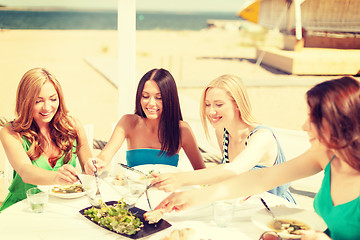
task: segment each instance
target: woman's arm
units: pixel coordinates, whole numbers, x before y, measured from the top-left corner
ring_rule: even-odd
[[[126,130],[131,122],[131,118],[133,118],[133,115],[124,115],[118,122],[114,130],[110,139],[106,145],[98,155],[97,157],[102,160],[106,162],[106,164],[109,164],[116,153],[119,150],[123,143],[126,137]]]
[[[185,153],[190,161],[192,165],[194,170],[202,169],[206,167],[205,165],[197,144],[195,137],[191,128],[187,122],[181,121],[180,124],[181,137],[182,147]]]
[[[238,174],[242,173],[251,169],[255,166],[261,162],[261,165],[269,166],[273,166],[276,160],[278,153],[278,146],[276,140],[273,135],[272,132],[266,129],[260,129],[252,135],[247,143],[247,145],[229,164],[225,166],[226,169],[231,170]]]
[[[84,172],[88,174],[92,174],[95,170],[95,168],[92,162],[91,163],[89,159],[93,157],[92,152],[90,148],[86,134],[84,129],[83,126],[78,119],[72,118],[75,124],[77,133],[78,133],[78,156],[81,167]]]
[[[30,159],[27,155],[22,145],[22,139],[19,134],[12,131],[9,126],[2,128],[0,134],[0,139],[6,153],[8,160],[13,168],[21,177],[24,182],[36,185],[68,184],[76,182],[77,180],[75,176],[76,174],[76,170],[72,165],[66,164],[59,169],[59,171],[49,171],[38,167],[33,165],[32,164]]]
[[[184,172],[163,174],[158,176],[152,180],[152,183],[155,184],[158,189],[163,190],[167,192],[171,192],[177,189],[182,186],[193,185],[203,185],[212,184],[226,179],[232,177],[236,175],[233,171],[224,169],[224,164],[214,166],[207,168],[201,169],[194,171],[190,171]],[[222,148],[221,142],[218,138],[222,138],[221,132],[224,130],[220,130],[216,132],[217,139],[220,148]],[[199,152],[197,143],[192,143],[192,146],[196,146]],[[189,160],[191,158],[188,156]]]
[[[191,185],[211,185],[235,176],[241,173],[249,170],[253,167],[266,155],[271,156],[271,162],[275,161],[277,154],[277,144],[275,139],[270,131],[266,130],[265,131],[259,130],[258,132],[254,133],[246,148],[229,164],[223,164],[195,171],[169,174],[164,174],[154,179],[152,183],[157,184],[157,188],[168,192],[173,191],[182,186]],[[220,149],[222,149],[222,145],[223,129],[216,129],[215,132]]]
[[[320,150],[312,147],[311,149],[294,159],[272,167],[249,171],[208,187],[189,191],[174,193],[162,201],[157,208],[163,208],[167,211],[187,209],[192,206],[214,201],[242,197],[262,193],[275,187],[298,179],[313,175],[322,170],[324,159],[328,159],[326,152]]]
[[[236,175],[232,170],[224,169],[224,164],[219,165],[203,169],[192,171],[173,173],[162,174],[158,176],[154,175],[155,177],[151,183],[155,185],[159,190],[163,190],[167,192],[172,192],[183,186],[194,185],[204,185],[216,183],[223,180],[227,179]]]

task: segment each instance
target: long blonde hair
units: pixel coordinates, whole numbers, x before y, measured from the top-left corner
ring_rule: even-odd
[[[257,123],[251,113],[251,106],[247,92],[245,86],[239,77],[232,75],[227,74],[219,77],[211,81],[205,88],[202,93],[200,105],[200,116],[201,120],[205,133],[205,134],[208,139],[210,138],[209,132],[207,124],[208,116],[206,115],[205,102],[206,95],[208,90],[212,88],[220,88],[226,91],[229,96],[236,104],[239,109],[240,117],[245,123],[250,124]]]
[[[53,75],[43,68],[35,68],[26,72],[23,76],[19,84],[17,89],[15,113],[16,117],[11,123],[12,130],[27,138],[31,144],[31,146],[27,153],[30,159],[34,160],[40,157],[44,149],[46,142],[44,137],[39,133],[39,129],[33,118],[33,110],[35,102],[40,93],[42,86],[47,82],[52,83],[59,97],[59,105],[58,109],[50,123],[49,122],[51,139],[62,152],[56,159],[57,159],[64,154],[66,154],[64,161],[66,164],[71,158],[72,148],[76,139],[78,139],[77,131],[72,120],[68,115],[68,111],[65,105],[62,89],[59,83]]]

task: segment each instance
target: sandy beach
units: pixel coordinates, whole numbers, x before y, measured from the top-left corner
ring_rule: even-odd
[[[243,46],[248,40],[240,31],[223,31],[219,30],[203,31],[153,31],[137,31],[136,66],[139,75],[153,68],[162,67],[169,69],[173,74],[178,84],[179,92],[197,100],[205,84],[216,77],[226,73],[235,74],[241,76],[247,86],[253,107],[254,114],[260,122],[273,126],[300,130],[305,114],[304,92],[315,82],[329,77],[311,77],[292,76],[267,67],[255,65],[255,48]],[[95,138],[107,140],[111,133],[111,125],[118,120],[118,107],[117,90],[107,79],[86,62],[85,58],[100,58],[116,60],[117,54],[117,31],[75,30],[1,30],[0,35],[0,69],[2,74],[1,81],[0,95],[2,100],[0,107],[0,115],[10,119],[14,117],[14,104],[17,85],[22,75],[29,69],[35,67],[44,67],[50,70],[60,81],[64,91],[66,102],[71,114],[79,119],[84,124],[91,123],[95,124]]]
[[[270,126],[295,130],[299,130],[306,117],[305,93],[314,83],[333,78],[328,76],[293,76],[263,65],[257,66],[255,57],[256,49],[250,36],[238,31],[211,30],[197,31],[137,31],[136,36],[137,45],[136,50],[136,66],[139,77],[149,69],[163,67],[172,72],[177,82],[180,94],[189,97],[195,104],[182,106],[182,111],[190,114],[184,114],[185,121],[189,116],[197,118],[199,97],[204,86],[212,79],[226,73],[235,74],[241,77],[247,87],[253,108],[254,115],[260,122]],[[0,95],[1,99],[0,110],[0,116],[10,119],[14,118],[14,112],[16,88],[23,74],[28,70],[35,67],[45,67],[57,77],[63,87],[66,103],[71,114],[80,120],[84,124],[94,124],[95,129],[94,138],[107,141],[111,135],[112,125],[118,121],[118,99],[117,90],[110,81],[90,65],[85,59],[94,58],[108,59],[115,62],[118,54],[117,41],[118,36],[117,31],[77,30],[1,30],[0,35],[0,65],[1,79]],[[3,165],[3,151],[0,158]]]

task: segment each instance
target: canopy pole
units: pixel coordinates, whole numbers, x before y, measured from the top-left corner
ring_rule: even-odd
[[[118,0],[118,109],[119,119],[125,114],[134,113],[135,107],[135,94],[137,82],[136,79],[136,0]]]
[[[135,107],[135,99],[137,82],[136,75],[136,0],[118,0],[118,66],[117,64],[118,75],[117,83],[118,89],[118,120],[124,115],[134,113]],[[127,145],[125,140],[122,146],[115,155],[111,163],[111,175],[115,176],[123,170],[118,163],[121,162],[126,164],[126,153]],[[113,130],[117,124],[113,123]]]
[[[301,13],[301,5],[304,0],[295,0],[295,7],[294,5],[295,11],[295,30],[296,38],[297,40],[301,40],[303,38],[302,33]]]

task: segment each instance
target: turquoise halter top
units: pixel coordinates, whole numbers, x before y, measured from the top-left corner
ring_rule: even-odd
[[[160,155],[160,150],[156,149],[135,149],[131,150],[126,150],[126,155],[127,165],[131,167],[147,164],[162,164],[169,165],[177,167],[178,165],[179,158],[179,154],[175,154],[171,156],[166,155],[165,153]]]
[[[360,240],[360,196],[346,203],[334,206],[332,199],[331,192],[331,160],[327,165],[324,170],[324,176],[321,187],[314,199],[313,205],[316,213],[320,215],[328,226],[326,233],[334,240]]]

